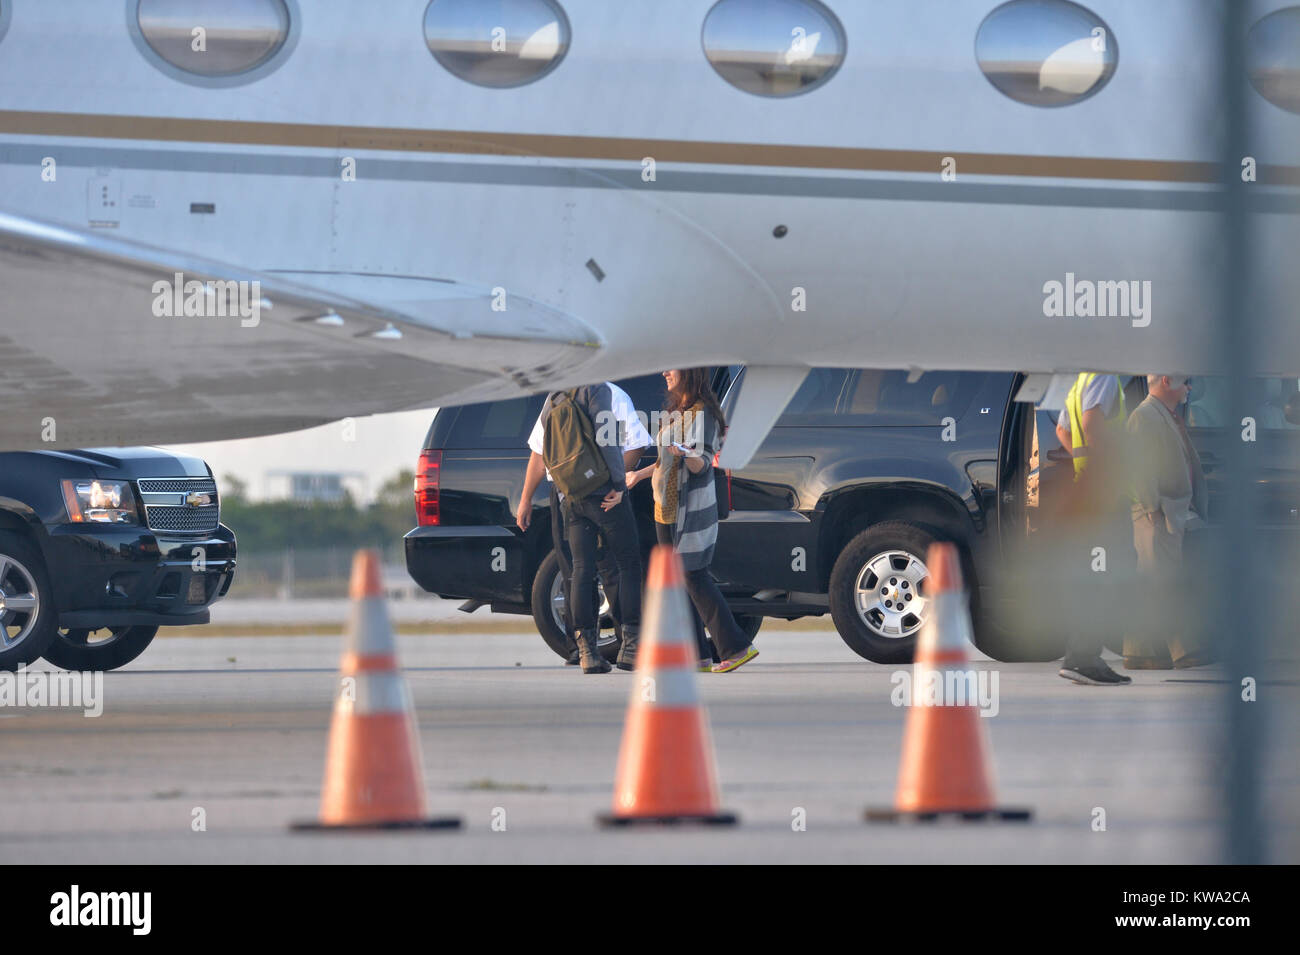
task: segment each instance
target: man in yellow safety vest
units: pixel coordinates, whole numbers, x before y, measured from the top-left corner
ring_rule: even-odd
[[[1056,432],[1061,445],[1072,454],[1076,483],[1088,466],[1091,452],[1095,450],[1098,455],[1106,455],[1115,448],[1123,434],[1127,418],[1125,398],[1117,376],[1086,372],[1079,374],[1068,394],[1065,408],[1057,419]]]
[[[1088,543],[1105,540],[1114,560],[1126,547],[1111,532],[1118,516],[1128,516],[1121,504],[1124,498],[1123,472],[1120,463],[1127,416],[1123,390],[1117,376],[1086,371],[1077,376],[1055,427],[1061,446],[1071,452],[1074,471],[1074,491],[1065,515],[1077,522],[1077,529],[1087,528]],[[1101,658],[1103,621],[1100,617],[1089,620],[1078,619],[1070,630],[1065,658],[1058,675],[1084,685],[1122,685],[1131,683],[1131,679],[1112,670]],[[1103,582],[1088,575],[1075,592],[1096,589],[1087,585]]]

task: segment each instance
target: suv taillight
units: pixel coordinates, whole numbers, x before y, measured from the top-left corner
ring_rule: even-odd
[[[440,475],[442,450],[429,450],[421,453],[414,483],[415,506],[418,526],[440,525]]]

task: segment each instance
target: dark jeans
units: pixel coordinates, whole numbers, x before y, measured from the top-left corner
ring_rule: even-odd
[[[710,573],[707,567],[685,573],[685,585],[691,601],[700,659],[727,659],[744,651],[751,643],[737,623],[724,597]],[[673,529],[671,525],[656,522],[656,534],[659,543],[671,544],[673,540]],[[703,632],[706,626],[716,645],[716,652]]]
[[[565,609],[564,616],[565,639],[572,641],[574,626],[571,600],[572,558],[567,539],[567,529],[558,494],[553,483],[550,486],[550,504],[552,540],[560,568]],[[608,548],[599,545],[596,559],[598,572],[610,605],[610,613],[617,627],[621,622],[618,601],[618,566]],[[599,596],[593,587],[592,606],[599,622]]]
[[[1122,513],[1108,513],[1099,516],[1082,531],[1069,538],[1069,556],[1065,562],[1070,571],[1065,581],[1068,593],[1060,608],[1067,623],[1066,653],[1062,664],[1063,668],[1075,668],[1104,663],[1101,654],[1107,642],[1120,646],[1123,640],[1123,609],[1135,572],[1136,557],[1132,543],[1131,517]],[[1107,567],[1105,572],[1094,572],[1085,557],[1098,544],[1106,549]]]
[[[641,622],[642,570],[638,535],[630,501],[626,493],[619,505],[608,511],[601,506],[602,495],[592,495],[578,501],[566,498],[563,506],[569,548],[572,556],[571,602],[575,630],[596,630],[598,625],[595,603],[595,583],[598,561],[597,552],[598,538],[604,538],[605,548],[618,568],[612,594],[606,580],[606,594],[612,605],[618,605],[620,624],[639,627]]]

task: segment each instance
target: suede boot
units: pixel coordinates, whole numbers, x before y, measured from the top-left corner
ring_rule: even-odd
[[[584,673],[607,673],[612,669],[610,664],[601,655],[597,646],[598,630],[580,630],[575,633],[575,641],[578,646],[581,667]]]
[[[637,652],[639,644],[639,634],[640,628],[639,624],[624,624],[621,629],[621,644],[616,663],[618,668],[631,671],[635,669]]]

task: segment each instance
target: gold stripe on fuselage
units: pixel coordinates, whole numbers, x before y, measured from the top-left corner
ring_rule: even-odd
[[[661,162],[835,170],[935,173],[947,156],[957,156],[962,174],[1026,177],[1212,184],[1219,180],[1218,165],[1210,162],[882,149],[440,130],[53,112],[0,111],[0,134],[317,148],[625,161],[640,163],[647,156]],[[1272,185],[1300,185],[1300,166],[1260,165],[1257,181]]]

